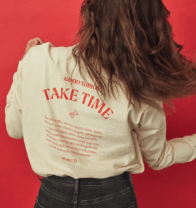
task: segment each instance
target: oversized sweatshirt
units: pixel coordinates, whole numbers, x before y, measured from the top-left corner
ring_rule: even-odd
[[[17,70],[14,74],[12,84],[6,98],[5,117],[6,129],[9,136],[15,139],[24,139],[24,142],[28,158],[33,171],[40,176],[47,177],[51,175],[64,176],[70,176],[74,178],[104,178],[119,175],[128,170],[132,174],[138,174],[144,172],[144,160],[153,170],[160,170],[177,163],[184,163],[192,161],[196,158],[196,134],[179,138],[167,140],[166,135],[166,115],[146,104],[142,104],[141,109],[136,101],[132,99],[132,103],[129,107],[128,99],[121,89],[116,94],[116,99],[112,96],[107,102],[101,99],[97,91],[100,90],[100,86],[96,86],[86,71],[85,76],[86,82],[82,77],[79,71],[79,67],[72,55],[72,50],[74,46],[66,47],[54,47],[52,43],[48,42],[41,45],[33,46],[19,63]],[[81,65],[84,72],[86,70],[85,65]],[[157,103],[163,108],[162,102]],[[71,72],[74,71],[71,79]]]

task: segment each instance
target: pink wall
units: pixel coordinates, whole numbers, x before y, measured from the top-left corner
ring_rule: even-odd
[[[36,174],[32,171],[27,155],[23,140],[15,140],[9,137],[6,131],[5,122],[5,99],[11,85],[14,73],[17,69],[18,62],[22,58],[28,41],[33,38],[39,37],[46,42],[50,42],[57,46],[71,46],[78,29],[79,13],[82,0],[68,1],[70,0],[58,1],[18,1],[9,0],[5,1],[1,1],[0,14],[0,39],[1,45],[0,49],[1,59],[1,95],[0,112],[1,132],[0,147],[1,145],[0,159],[1,169],[0,174],[1,178],[0,182],[1,188],[1,207],[8,208],[12,207],[29,208],[33,208],[40,186],[40,182],[37,178]],[[160,171],[155,171],[149,168],[145,162],[146,169],[144,173],[132,175],[133,181],[138,202],[140,208],[174,208],[195,207],[196,201],[196,193],[195,189],[196,185],[196,161],[184,164],[177,164]],[[196,5],[196,1],[192,0],[163,0],[167,7],[171,12],[171,19],[176,42],[185,46],[184,51],[196,49],[196,44],[195,38],[196,32],[196,15],[195,11]],[[196,107],[196,96],[180,100],[174,100],[177,112],[173,115],[167,116],[167,139],[169,140],[173,138],[196,134]],[[189,53],[193,58],[193,51]]]

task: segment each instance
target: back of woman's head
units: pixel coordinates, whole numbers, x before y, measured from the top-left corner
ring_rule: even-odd
[[[81,35],[80,42],[74,47],[72,52],[76,62],[79,60],[79,67],[81,57],[89,74],[96,86],[100,86],[98,93],[104,94],[104,100],[110,93],[110,88],[115,98],[114,89],[114,85],[118,90],[118,85],[123,84],[127,98],[128,98],[130,107],[132,97],[141,104],[141,102],[152,106],[159,110],[163,111],[155,101],[160,101],[171,104],[170,99],[175,98],[182,98],[193,95],[196,91],[196,68],[195,63],[187,59],[180,53],[183,48],[183,46],[176,43],[173,38],[172,28],[168,20],[170,13],[161,0],[84,0],[81,9],[81,15],[83,22],[79,31],[76,36]],[[109,79],[108,86],[101,77],[101,69],[107,73]],[[112,79],[116,77],[120,81],[116,82]],[[83,74],[80,69],[81,74],[84,79]]]

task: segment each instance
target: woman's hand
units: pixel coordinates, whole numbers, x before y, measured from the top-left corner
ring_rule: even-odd
[[[35,38],[28,41],[26,49],[24,54],[21,60],[22,62],[22,60],[25,56],[31,47],[35,46],[36,45],[43,45],[41,44],[45,43],[42,39],[38,37],[39,38]]]

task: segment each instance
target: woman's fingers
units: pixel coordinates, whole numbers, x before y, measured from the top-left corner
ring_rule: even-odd
[[[37,45],[38,41],[36,39],[31,45],[31,46],[36,45]]]
[[[42,44],[45,43],[41,38],[37,37],[37,38],[32,39],[28,41],[28,45],[32,45],[36,40],[38,44]]]
[[[37,41],[42,44],[45,43],[41,38],[36,38]]]
[[[37,37],[37,38],[32,39],[28,41],[25,52],[21,60],[22,60],[29,50],[30,48],[36,45],[40,45],[44,43],[45,43],[41,38]]]

